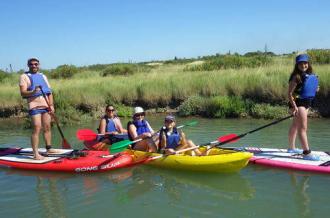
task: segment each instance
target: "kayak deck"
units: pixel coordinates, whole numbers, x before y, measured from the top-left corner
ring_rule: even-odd
[[[167,155],[163,157],[150,161],[146,161],[147,164],[163,168],[191,171],[210,172],[226,173],[237,172],[248,164],[248,160],[252,157],[252,154],[248,152],[240,152],[215,148],[213,148],[208,151],[206,156],[191,156],[191,152],[187,152],[183,154],[171,155]],[[135,160],[136,161],[147,160],[151,157],[155,157],[161,155],[157,153],[151,153],[139,151],[132,150],[131,152]],[[205,148],[200,148],[201,152],[205,151]]]

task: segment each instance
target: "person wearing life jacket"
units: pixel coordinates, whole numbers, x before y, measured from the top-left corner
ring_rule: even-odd
[[[180,133],[176,127],[176,121],[174,116],[170,115],[169,115],[165,117],[164,123],[164,127],[160,130],[159,143],[159,147],[162,152],[161,153],[169,154],[173,154],[176,152],[175,151],[191,147],[195,147],[196,146],[191,140],[187,140],[185,134],[181,130]],[[203,154],[197,149],[192,150],[194,151],[196,155],[200,156]]]
[[[157,152],[157,147],[156,145],[157,137],[158,136],[154,135],[154,131],[147,120],[145,120],[145,113],[142,107],[135,107],[134,109],[133,116],[133,120],[128,122],[127,124],[128,136],[129,140],[134,141],[139,139],[143,139],[142,140],[131,145],[131,149],[138,150],[150,152]]]
[[[102,117],[99,124],[98,133],[101,134],[97,138],[98,143],[94,143],[90,145],[87,143],[85,144],[88,149],[93,150],[108,150],[108,145],[121,141],[128,138],[127,134],[127,130],[122,127],[122,124],[119,117],[117,116],[115,108],[111,105],[107,105],[105,109],[105,113]]]
[[[312,66],[309,60],[309,56],[306,54],[301,54],[296,57],[296,63],[293,71],[290,76],[289,83],[288,91],[289,105],[291,112],[294,116],[293,121],[289,130],[288,136],[288,140],[289,144],[288,152],[293,153],[301,153],[304,159],[309,160],[318,160],[319,157],[311,154],[311,151],[308,143],[307,134],[307,129],[308,109],[312,106],[312,102],[319,88],[318,82],[318,78],[313,71]],[[303,149],[304,150],[296,149],[295,144],[297,134],[299,138]]]
[[[39,71],[40,63],[37,58],[30,58],[27,62],[28,67],[29,71],[22,74],[19,81],[20,93],[23,98],[27,100],[28,104],[29,114],[31,117],[32,122],[33,130],[31,137],[31,145],[33,150],[34,158],[38,160],[45,158],[38,153],[39,135],[42,128],[46,146],[48,152],[52,152],[51,145],[51,118],[50,113],[54,113],[53,95],[47,77]],[[45,99],[42,94],[40,86],[48,99],[51,108],[49,108]]]

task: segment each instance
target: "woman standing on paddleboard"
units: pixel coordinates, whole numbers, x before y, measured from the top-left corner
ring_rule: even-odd
[[[312,106],[312,102],[318,90],[318,78],[313,72],[312,66],[309,60],[309,56],[306,54],[301,54],[296,57],[296,61],[294,69],[290,76],[289,82],[288,95],[289,101],[289,105],[291,112],[294,116],[292,124],[289,130],[289,145],[288,152],[293,153],[302,153],[304,159],[309,160],[319,160],[319,157],[311,154],[311,151],[308,143],[307,134],[307,129],[308,109]],[[295,141],[298,134],[303,150],[297,149],[295,147]]]

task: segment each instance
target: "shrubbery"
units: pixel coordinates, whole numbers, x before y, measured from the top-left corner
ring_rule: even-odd
[[[307,52],[310,57],[313,64],[330,64],[330,49],[311,49],[313,50],[308,50]]]
[[[127,75],[125,76],[132,75],[135,71],[136,73],[136,66],[127,64],[114,64],[107,67],[103,70],[101,74],[103,77],[111,75]]]
[[[180,105],[178,113],[182,116],[196,115],[200,114],[203,108],[204,102],[205,101],[203,97],[199,96],[193,96],[189,98]]]
[[[252,56],[230,55],[223,55],[221,56],[216,57],[206,60],[204,64],[193,66],[189,66],[185,68],[185,70],[194,71],[208,71],[226,69],[231,69],[250,68],[257,67],[270,64],[272,62],[272,58],[268,56],[262,55]]]
[[[248,113],[249,109],[248,106],[249,106],[248,102],[245,101],[238,97],[218,96],[210,99],[206,102],[204,111],[204,115],[207,117],[223,118],[228,117],[235,118],[242,117],[246,117]]]
[[[50,77],[55,79],[59,79],[61,78],[65,79],[73,77],[73,76],[79,72],[78,68],[76,66],[72,65],[60,65],[62,66],[58,66],[54,71],[53,69],[50,73]]]
[[[247,117],[271,119],[285,117],[288,113],[286,106],[273,106],[269,104],[257,104],[247,99],[246,100],[239,97],[223,96],[219,96],[208,98],[203,97],[199,96],[194,96],[187,99],[179,108],[179,115],[183,116],[196,115],[201,115],[205,117],[218,118],[234,118]]]
[[[273,106],[269,104],[264,104],[256,104],[251,108],[251,112],[250,112],[252,117],[257,118],[271,119],[284,117],[288,115],[288,111],[287,107],[281,106]]]
[[[4,79],[9,77],[11,75],[1,70],[0,71],[0,82],[4,80]]]
[[[121,75],[128,76],[138,72],[147,72],[151,70],[152,68],[152,66],[148,66],[143,64],[126,64],[122,63],[124,64],[113,64],[108,66],[101,72],[101,76],[106,77],[104,76],[115,75]]]

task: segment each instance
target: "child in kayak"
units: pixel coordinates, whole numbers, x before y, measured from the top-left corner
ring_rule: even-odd
[[[307,127],[308,109],[312,106],[312,102],[319,88],[318,85],[318,81],[317,77],[313,72],[312,66],[309,61],[309,56],[306,54],[301,54],[296,57],[296,63],[293,71],[291,74],[289,81],[288,95],[289,101],[289,105],[291,112],[294,116],[293,121],[288,133],[289,145],[288,152],[293,153],[302,153],[304,159],[309,160],[319,160],[319,157],[311,154],[311,151],[308,143],[307,134]],[[298,134],[303,150],[303,151],[295,148],[295,141]]]
[[[173,154],[178,150],[196,146],[191,140],[187,140],[184,133],[181,131],[179,132],[176,127],[176,121],[174,116],[170,115],[169,115],[165,117],[164,127],[160,130],[159,145],[160,149],[166,154]],[[200,156],[203,154],[197,149],[192,150],[194,151],[196,155]]]
[[[128,122],[127,127],[129,140],[134,141],[139,139],[143,139],[142,140],[131,145],[133,150],[137,150],[149,152],[157,152],[156,139],[157,136],[154,133],[154,131],[147,120],[145,120],[145,113],[142,107],[135,107],[134,109],[133,116],[133,120]]]

